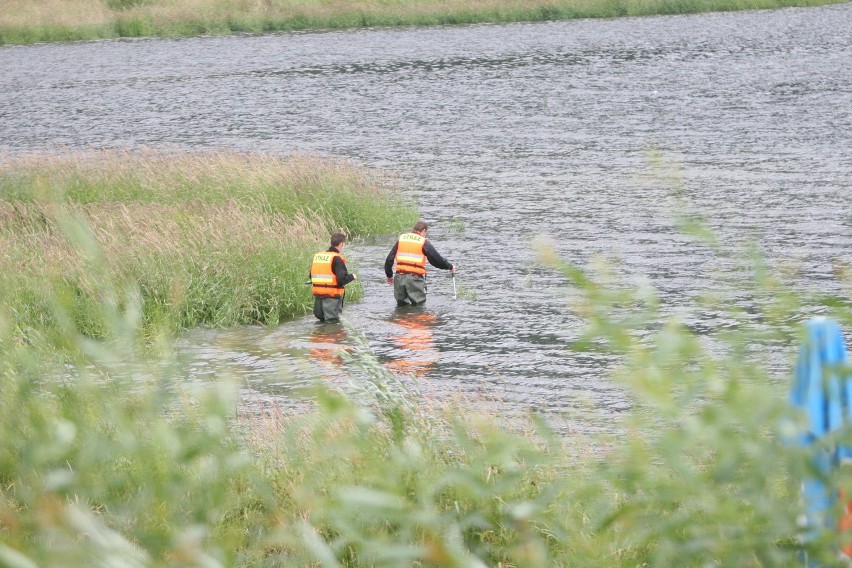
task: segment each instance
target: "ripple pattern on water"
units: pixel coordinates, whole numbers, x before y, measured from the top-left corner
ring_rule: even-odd
[[[852,263],[852,202],[849,183],[852,167],[852,4],[821,8],[527,24],[388,29],[171,40],[110,41],[0,48],[0,152],[13,154],[63,146],[230,148],[276,152],[309,151],[346,155],[370,165],[397,171],[418,200],[439,251],[462,268],[457,281],[477,297],[453,301],[450,280],[444,272],[430,275],[428,307],[422,321],[397,314],[381,267],[392,237],[382,244],[352,243],[347,251],[365,285],[367,299],[345,310],[381,362],[393,371],[413,376],[445,395],[459,392],[553,413],[596,414],[602,422],[629,407],[625,393],[605,378],[615,361],[609,356],[568,350],[584,324],[572,311],[564,278],[537,264],[531,243],[544,234],[566,260],[583,265],[596,256],[618,259],[618,268],[638,284],[648,282],[662,293],[665,313],[676,313],[713,285],[712,275],[732,269],[678,230],[671,211],[681,203],[705,214],[725,243],[756,241],[770,262],[794,268],[804,286],[842,295],[834,275],[838,262]],[[195,331],[183,346],[197,362],[192,371],[201,377],[228,369],[258,393],[291,395],[316,380],[342,381],[347,369],[336,348],[350,339],[322,335],[309,316],[276,329],[249,328],[225,332]],[[709,332],[731,324],[723,315],[706,311],[689,320],[694,329]],[[652,168],[654,151],[663,156],[662,168]],[[781,372],[789,355],[778,348]]]

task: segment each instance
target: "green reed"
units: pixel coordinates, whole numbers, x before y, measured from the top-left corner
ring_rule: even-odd
[[[149,36],[192,36],[204,34],[261,33],[276,31],[312,29],[332,29],[382,26],[467,24],[491,22],[527,22],[581,18],[602,18],[752,9],[767,9],[794,6],[814,6],[837,2],[838,0],[614,0],[427,0],[414,3],[401,0],[265,0],[43,0],[37,3],[24,0],[5,0],[4,10],[0,11],[0,45],[38,42]]]
[[[285,160],[263,155],[243,155],[226,153],[169,155],[154,152],[132,153],[103,153],[24,157],[6,162],[0,175],[0,242],[5,253],[1,261],[0,287],[12,297],[22,334],[48,323],[59,326],[45,298],[62,298],[75,324],[92,337],[105,333],[96,305],[104,292],[98,282],[113,281],[118,289],[109,293],[121,297],[130,285],[137,286],[143,298],[143,328],[152,331],[164,324],[172,330],[204,325],[223,326],[251,323],[272,324],[307,311],[312,300],[309,287],[305,285],[311,254],[328,246],[329,234],[340,229],[352,237],[393,232],[414,222],[416,211],[391,185],[392,181],[348,163],[300,156]],[[70,245],[62,229],[74,219],[82,220],[88,246],[81,250]],[[351,285],[351,299],[357,299],[361,289]],[[93,269],[94,256],[109,259]]]

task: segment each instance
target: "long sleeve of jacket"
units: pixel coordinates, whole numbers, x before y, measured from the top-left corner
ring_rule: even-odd
[[[353,275],[349,273],[344,261],[339,257],[334,257],[332,264],[332,269],[337,279],[338,285],[343,286],[351,282],[355,279]]]
[[[426,256],[429,263],[439,269],[450,270],[453,265],[448,261],[442,257],[428,239],[423,248],[424,253]]]
[[[384,268],[386,276],[389,278],[393,277],[393,266],[395,261],[395,257],[398,249],[398,242],[393,245],[393,246],[390,252],[386,258]]]

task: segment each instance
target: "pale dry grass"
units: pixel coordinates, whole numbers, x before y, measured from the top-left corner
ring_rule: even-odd
[[[0,202],[0,246],[7,253],[0,258],[0,271],[36,274],[80,274],[85,270],[79,247],[68,242],[59,223],[59,216],[67,214],[84,221],[89,227],[101,253],[117,267],[138,261],[158,257],[170,261],[182,257],[188,261],[210,263],[212,252],[237,248],[241,254],[250,255],[256,252],[259,246],[311,250],[320,246],[325,230],[323,221],[316,217],[300,216],[289,218],[279,215],[260,215],[230,203],[219,205],[193,204],[191,209],[148,203],[98,203],[83,205],[28,204]]]
[[[104,0],[0,0],[0,27],[23,28],[48,26],[79,27],[100,26],[109,24],[115,17],[115,13],[108,8]]]
[[[550,20],[585,17],[606,17],[783,7],[790,5],[787,0],[681,0],[677,2],[641,0],[421,0],[414,2],[407,0],[143,0],[138,3],[118,0],[50,0],[37,2],[24,0],[0,0],[0,44],[134,36],[185,36],[242,32],[260,33],[279,30],[356,28],[366,26],[401,25],[422,25]],[[841,2],[845,0],[792,0],[796,6],[813,6]]]
[[[343,158],[329,158],[306,154],[295,154],[287,158],[265,153],[246,154],[228,151],[192,152],[173,153],[150,149],[140,149],[132,151],[110,150],[84,152],[74,151],[49,154],[41,153],[0,158],[0,171],[13,172],[15,176],[40,179],[41,191],[48,193],[68,180],[80,180],[103,190],[102,199],[111,199],[110,189],[132,184],[147,194],[165,199],[176,194],[176,189],[193,188],[199,197],[207,197],[226,191],[236,198],[256,194],[292,193],[297,196],[308,188],[328,188],[336,185],[365,196],[386,195],[395,181],[389,173],[362,168]],[[240,189],[244,195],[233,195],[234,188]]]
[[[506,10],[534,10],[540,7],[553,5],[554,1],[542,0],[510,1],[492,0],[430,0],[415,2],[406,1],[356,0],[150,0],[123,10],[110,9],[105,0],[0,0],[0,26],[19,27],[60,26],[81,27],[106,25],[118,19],[141,17],[149,19],[157,26],[195,20],[209,20],[230,16],[236,16],[247,19],[266,18],[286,19],[301,15],[325,17],[349,13],[420,14],[433,12],[472,11],[501,9]]]

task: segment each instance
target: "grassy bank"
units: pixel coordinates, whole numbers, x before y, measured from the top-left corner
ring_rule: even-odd
[[[543,257],[571,283],[573,309],[589,323],[584,345],[621,356],[622,364],[612,377],[627,391],[633,406],[630,417],[613,423],[613,434],[601,440],[575,435],[561,437],[536,421],[508,423],[500,414],[478,412],[476,400],[439,401],[386,373],[364,342],[354,342],[346,365],[354,381],[346,392],[321,389],[312,394],[313,409],[299,416],[282,414],[275,406],[245,406],[226,376],[211,377],[209,385],[185,380],[187,371],[164,344],[158,358],[138,349],[135,312],[106,294],[95,307],[107,316],[110,341],[90,341],[71,325],[49,338],[77,354],[75,366],[52,367],[54,345],[22,343],[14,334],[15,298],[4,296],[0,308],[0,562],[5,566],[387,566],[577,566],[605,568],[647,566],[801,566],[798,554],[805,550],[827,565],[834,565],[839,534],[829,530],[801,543],[799,483],[809,472],[807,453],[781,444],[779,427],[791,416],[785,400],[788,383],[772,381],[759,345],[784,341],[794,354],[802,302],[758,263],[738,267],[736,297],[756,300],[742,312],[720,297],[703,299],[693,309],[726,313],[724,333],[698,336],[677,316],[663,316],[653,290],[632,288],[615,277],[617,266],[586,270],[566,265],[549,253]],[[62,304],[46,299],[55,320],[72,321]],[[85,249],[87,240],[69,233],[69,241]],[[832,477],[828,483],[852,487],[848,478]],[[104,289],[116,288],[103,273],[98,284]],[[850,323],[849,312],[835,314]]]
[[[377,26],[461,24],[493,22],[528,22],[577,18],[599,18],[775,8],[794,6],[813,6],[837,3],[837,0],[476,0],[421,0],[414,2],[402,0],[63,0],[0,0],[0,45],[126,37],[160,36],[171,37],[209,34],[258,33],[287,30],[332,29]]]
[[[282,319],[308,311],[312,298],[305,282],[311,253],[327,248],[330,232],[341,229],[352,237],[393,232],[412,223],[417,211],[377,174],[345,162],[304,156],[282,159],[270,156],[229,153],[183,154],[100,152],[96,153],[14,158],[0,165],[0,246],[5,253],[0,260],[0,287],[16,310],[15,324],[21,333],[61,327],[46,299],[63,303],[75,326],[89,336],[103,336],[107,324],[97,306],[105,295],[130,305],[139,295],[143,330],[186,328],[202,325],[225,326],[250,323],[275,324]],[[352,285],[349,297],[356,300],[359,290]],[[75,235],[76,244],[69,243],[68,233]]]

